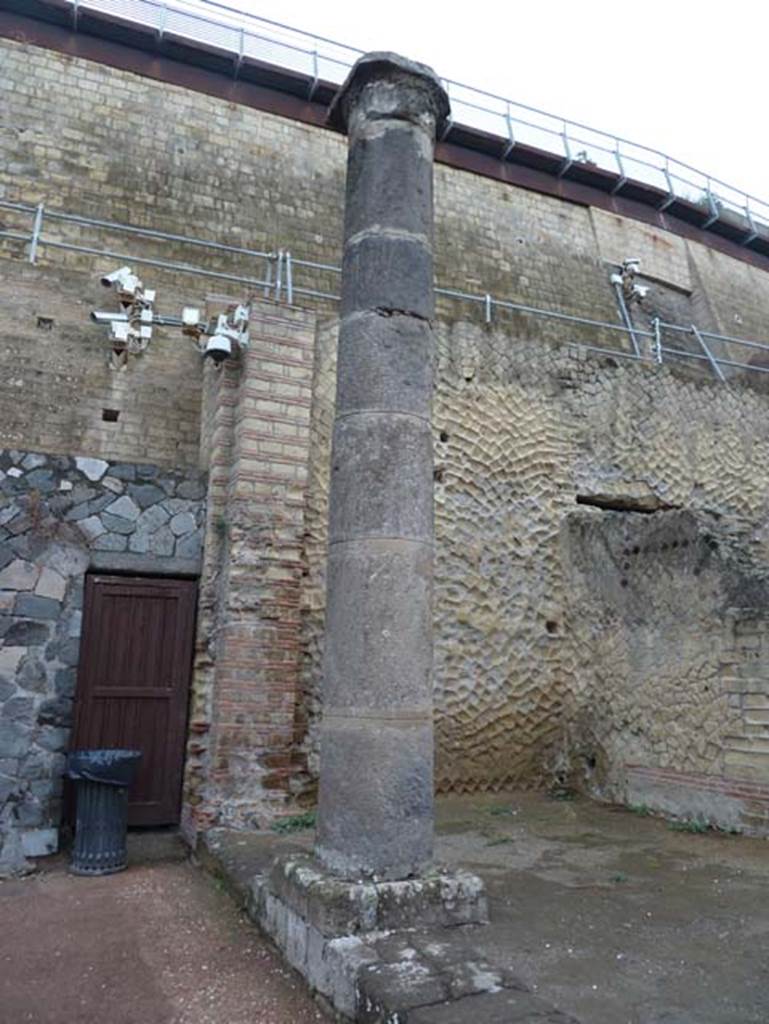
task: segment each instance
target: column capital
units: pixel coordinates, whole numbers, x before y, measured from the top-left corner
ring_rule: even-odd
[[[350,131],[354,119],[372,120],[389,119],[401,120],[425,128],[433,138],[449,114],[449,98],[439,78],[429,66],[413,61],[391,52],[377,51],[366,54],[357,61],[329,107],[328,124],[344,131]]]

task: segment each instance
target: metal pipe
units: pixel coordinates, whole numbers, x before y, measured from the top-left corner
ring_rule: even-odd
[[[764,367],[757,365],[745,364],[740,362],[721,358],[716,359],[716,361],[719,365],[723,365],[746,370],[750,372],[769,373],[769,367]]]
[[[36,209],[36,205],[31,204],[16,203],[4,200],[0,200],[0,208],[17,210],[19,211],[33,213]]]
[[[632,321],[629,314],[622,289],[622,285],[618,283],[614,283],[614,287],[620,312],[630,336],[633,347],[636,355],[640,357],[641,353],[639,344],[634,332]]]
[[[307,267],[313,269],[323,270],[341,275],[341,268],[332,265],[308,261],[292,257],[293,263],[296,266]]]
[[[329,293],[306,288],[295,286],[293,289],[296,294],[308,295],[306,296],[321,298],[336,302],[340,302],[340,296]]]
[[[658,364],[663,363],[662,352],[662,345],[660,323],[659,317],[655,317],[653,320],[654,336],[654,343],[655,357]]]
[[[641,358],[633,353],[610,349],[588,345],[576,342],[567,342],[570,346],[600,353],[612,357],[616,357],[633,360],[638,360]]]
[[[714,340],[727,342],[736,344],[765,351],[769,351],[769,344],[761,343],[752,340],[718,334],[699,329],[701,334],[705,337]],[[674,331],[687,334],[691,333],[691,329],[678,325],[661,322],[661,327]]]
[[[280,300],[282,285],[282,279],[283,261],[284,255],[283,250],[279,250],[277,260],[275,286],[275,291],[274,295],[275,301],[279,302]]]
[[[624,334],[628,333],[627,327],[572,315],[549,311],[501,300],[492,299],[492,305],[497,307],[563,321],[620,332]],[[484,297],[451,289],[435,288],[436,294],[478,303],[484,303]],[[637,337],[653,337],[653,333],[635,327],[633,331]]]
[[[31,242],[31,234],[27,233],[23,233],[11,230],[0,230],[0,237],[27,242]]]
[[[269,299],[272,285],[272,266],[273,260],[268,258],[267,264],[266,281],[264,289],[264,297]]]
[[[274,257],[274,253],[233,246],[209,240],[205,240],[190,236],[183,236],[140,227],[79,216],[48,209],[45,214],[48,218],[103,228],[108,230],[121,231],[144,237],[149,237],[176,242],[244,255],[262,258]]]
[[[185,265],[155,259],[117,253],[107,250],[103,250],[54,241],[49,239],[40,239],[39,244],[45,246],[105,257],[130,263],[137,263],[194,275],[248,284],[259,287],[266,284],[265,280],[206,270]],[[29,236],[20,236],[25,238]]]
[[[666,353],[684,358],[692,359],[705,362],[709,362],[706,356],[700,353],[693,353],[664,346],[663,345],[662,351]]]

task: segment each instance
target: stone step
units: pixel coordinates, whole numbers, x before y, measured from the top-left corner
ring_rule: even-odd
[[[533,995],[509,968],[492,964],[478,953],[474,946],[476,927],[464,926],[453,929],[437,929],[402,932],[367,940],[373,958],[359,968],[356,981],[357,1001],[356,1021],[363,1024],[456,1024],[579,1024],[575,1018],[561,1012],[545,1001]]]

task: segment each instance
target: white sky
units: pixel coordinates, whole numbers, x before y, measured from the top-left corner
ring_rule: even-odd
[[[362,49],[391,49],[431,65],[441,75],[648,145],[769,202],[769,147],[768,88],[765,56],[769,26],[769,6],[762,0],[737,0],[716,4],[703,0],[624,0],[525,0],[521,3],[468,0],[462,4],[388,0],[379,3],[356,0],[286,0],[280,5],[254,0],[225,0],[230,6]]]

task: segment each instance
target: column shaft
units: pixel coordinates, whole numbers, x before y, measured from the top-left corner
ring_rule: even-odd
[[[431,70],[389,54],[373,54],[357,62],[331,113],[349,132],[349,147],[336,415],[332,448],[318,854],[329,869],[350,877],[402,878],[419,872],[431,859],[433,824],[432,621],[433,528],[431,435],[433,275],[432,248],[432,160],[436,124],[448,111],[446,97]]]

